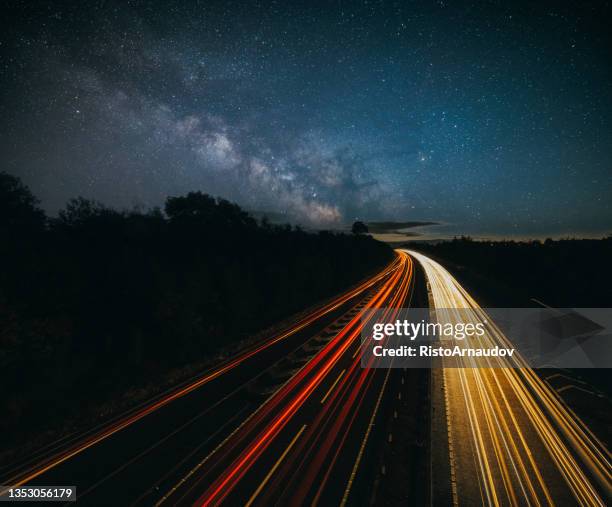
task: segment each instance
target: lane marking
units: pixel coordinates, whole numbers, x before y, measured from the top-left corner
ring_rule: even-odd
[[[322,404],[324,404],[326,400],[329,396],[343,375],[347,369],[343,369],[338,376],[330,388],[320,402]]]
[[[570,385],[566,385],[560,388],[556,389],[557,393],[561,393],[570,389],[573,389],[581,391],[589,394],[594,396],[598,396],[596,393],[590,390],[571,384]]]
[[[249,499],[245,505],[245,507],[250,507],[256,498],[267,483],[276,470],[280,465],[305,429],[306,429],[307,425],[303,425],[296,435],[294,437],[288,446],[265,477],[251,497]]]
[[[363,438],[355,461],[348,480],[340,503],[340,507],[345,507],[350,493],[360,464],[372,429],[374,425],[374,421],[378,412],[388,381],[391,370],[389,367],[386,374],[380,391],[379,392],[374,409],[368,423],[367,429]],[[384,474],[384,464],[383,466],[383,476]]]

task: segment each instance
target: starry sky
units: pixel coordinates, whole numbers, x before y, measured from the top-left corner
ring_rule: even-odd
[[[612,233],[612,83],[608,3],[423,1],[233,2],[160,1],[6,2],[2,19],[1,169],[21,177],[52,215],[78,194],[120,208],[161,206],[167,196],[199,190],[233,200],[251,211],[264,211],[313,228],[343,227],[354,220],[437,221],[456,233],[509,236],[584,235]]]

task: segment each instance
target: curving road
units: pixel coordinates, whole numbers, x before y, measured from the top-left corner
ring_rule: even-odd
[[[372,314],[364,308],[381,309],[390,320],[421,296],[425,275],[433,318],[440,322],[465,322],[466,316],[487,328],[480,345],[510,347],[508,341],[469,294],[440,264],[417,252],[399,250],[394,261],[380,273],[288,324],[284,330],[256,343],[217,366],[98,427],[58,441],[16,463],[0,468],[0,484],[76,485],[78,501],[84,505],[344,505],[367,504],[375,497],[380,504],[388,501],[382,490],[373,496],[375,471],[383,453],[389,467],[411,460],[389,435],[385,443],[385,404],[392,392],[394,369],[377,369],[373,355],[364,369],[361,363],[361,330]],[[612,478],[609,452],[536,373],[515,356],[511,358],[487,358],[489,368],[475,368],[471,358],[446,358],[431,374],[431,464],[422,463],[422,456],[412,465],[430,470],[432,491],[419,497],[435,505],[606,505],[610,503]],[[404,372],[401,376],[402,389],[415,390],[415,385],[404,385]],[[399,432],[396,410],[393,434]],[[383,446],[389,452],[376,454]]]
[[[432,431],[445,444],[444,451],[433,452],[433,504],[542,505],[608,505],[612,497],[612,482],[610,454],[581,421],[520,357],[509,358],[488,358],[490,368],[470,367],[471,358],[444,358],[442,370],[434,371],[432,391],[434,409],[437,413]],[[436,320],[440,322],[465,322],[466,316],[474,323],[484,323],[487,331],[481,339],[481,347],[511,346],[506,338],[452,275],[438,263],[419,253],[408,251],[423,267],[429,284],[430,300],[436,310]]]

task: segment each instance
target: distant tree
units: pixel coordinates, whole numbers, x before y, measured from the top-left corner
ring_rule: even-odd
[[[189,192],[186,196],[176,197],[170,197],[166,200],[165,209],[166,214],[171,221],[177,221],[183,219],[197,219],[206,221],[214,216],[215,212],[216,202],[214,198],[209,195],[199,192]]]
[[[257,222],[248,213],[242,210],[239,206],[224,199],[216,199],[199,191],[190,193],[182,197],[169,197],[166,202],[165,211],[171,222],[189,224],[214,228],[257,227]]]
[[[355,221],[352,226],[352,230],[351,228],[353,234],[364,234],[369,232],[368,228],[366,224],[361,221]]]
[[[78,197],[69,200],[65,208],[59,212],[59,220],[61,224],[72,227],[85,225],[95,219],[107,217],[114,217],[120,215],[119,213],[94,200],[90,200],[82,197]]]
[[[36,230],[43,230],[46,218],[44,212],[38,207],[39,201],[33,195],[27,186],[24,185],[20,179],[5,172],[0,172],[0,229],[5,239],[10,233],[10,237],[14,239],[16,235],[23,235],[28,234]]]

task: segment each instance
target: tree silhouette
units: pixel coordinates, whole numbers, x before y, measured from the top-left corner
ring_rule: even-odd
[[[29,189],[17,178],[5,172],[0,172],[0,233],[5,240],[9,238],[16,240],[15,235],[21,236],[41,231],[44,227],[46,217],[44,213],[39,207],[39,201],[33,195]]]
[[[351,230],[353,234],[365,234],[369,231],[367,226],[364,222],[360,221],[355,221],[352,226]]]
[[[59,212],[59,220],[62,225],[69,227],[81,227],[94,221],[106,218],[117,218],[119,214],[115,211],[94,200],[89,200],[82,197],[78,197],[69,200],[65,208]]]

